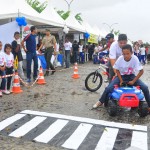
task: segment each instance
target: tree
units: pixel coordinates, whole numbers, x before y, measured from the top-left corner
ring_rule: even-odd
[[[26,0],[27,3],[34,9],[39,13],[41,13],[47,6],[48,2],[46,1],[42,3],[41,3],[37,0]]]
[[[77,21],[82,22],[83,21],[81,17],[81,13],[78,13],[78,15],[77,13],[75,17]]]

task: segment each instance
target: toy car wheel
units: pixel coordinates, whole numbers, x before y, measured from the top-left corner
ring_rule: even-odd
[[[140,117],[146,117],[148,114],[148,107],[146,103],[144,102],[140,102],[139,106],[138,113]]]
[[[117,115],[117,110],[118,112],[117,107],[117,101],[113,100],[109,100],[108,103],[108,109],[107,110],[109,115],[112,116],[112,117]]]

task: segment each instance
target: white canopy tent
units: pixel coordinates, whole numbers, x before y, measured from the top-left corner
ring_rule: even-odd
[[[14,19],[19,16],[22,17],[22,16],[26,18],[28,21],[28,23],[35,25],[45,24],[50,25],[59,26],[63,26],[63,23],[61,23],[55,20],[49,19],[45,17],[44,17],[37,12],[30,6],[29,6],[25,0],[5,0],[5,2],[4,0],[2,4],[1,2],[0,20],[1,18],[2,23],[4,23],[8,22],[9,19],[12,18],[12,20],[16,20]]]
[[[88,22],[84,21],[82,21],[82,26],[85,28],[86,32],[93,34],[95,34],[95,33],[94,29],[90,26]]]
[[[85,28],[81,25],[83,24],[80,24],[76,19],[74,14],[73,16],[72,12],[67,19],[66,18],[65,22],[68,27],[77,31],[84,32],[86,32]]]

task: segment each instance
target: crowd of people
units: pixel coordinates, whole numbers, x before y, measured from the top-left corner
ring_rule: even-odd
[[[94,55],[103,57],[103,56],[107,55],[108,57],[107,67],[108,66],[107,72],[109,72],[109,84],[102,95],[97,103],[92,108],[96,108],[102,105],[108,98],[109,93],[113,90],[114,85],[119,84],[121,85],[125,80],[130,85],[140,86],[144,94],[146,100],[148,104],[150,111],[150,97],[149,93],[148,86],[139,79],[142,75],[144,71],[142,65],[145,65],[148,52],[148,49],[144,47],[144,45],[137,42],[134,43],[133,46],[127,44],[128,39],[126,34],[120,34],[117,41],[114,41],[114,35],[111,33],[106,36],[106,44],[103,46],[101,42],[99,45],[91,44],[85,46],[80,42],[74,41],[72,44],[67,37],[64,44],[65,56],[65,60],[66,68],[69,68],[71,59],[70,56],[72,57],[74,62],[84,63],[84,51],[87,51],[89,54],[89,60],[94,59]],[[27,74],[27,82],[30,83],[31,81],[31,70],[32,60],[34,63],[33,80],[36,80],[38,73],[38,59],[37,54],[42,54],[44,51],[44,55],[46,63],[46,71],[45,76],[49,76],[49,69],[53,70],[52,71],[52,76],[55,72],[55,68],[51,62],[51,58],[53,54],[57,51],[57,46],[55,36],[51,35],[50,30],[46,29],[46,34],[44,38],[40,42],[37,46],[36,42],[36,38],[37,30],[35,26],[31,26],[31,33],[24,38],[20,44],[20,33],[15,31],[14,35],[14,39],[11,44],[5,44],[3,53],[2,48],[2,42],[0,42],[0,76],[12,75],[14,71],[18,71],[19,75],[22,79],[26,79],[23,70],[23,59],[21,49],[22,47],[26,53],[26,58],[27,66],[26,70]],[[11,88],[12,76],[6,78],[2,78],[0,90],[0,96],[2,96],[2,93],[7,94],[11,94]],[[18,65],[16,69],[15,65],[15,61],[17,61]],[[138,75],[134,73],[138,71]],[[26,46],[23,44],[26,43]]]

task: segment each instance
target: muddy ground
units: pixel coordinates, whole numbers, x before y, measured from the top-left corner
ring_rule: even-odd
[[[108,116],[106,109],[102,107],[97,110],[91,110],[92,106],[99,98],[99,96],[107,85],[105,82],[102,86],[97,92],[91,93],[85,89],[85,79],[88,74],[98,68],[98,65],[94,65],[91,63],[85,63],[87,64],[80,65],[79,68],[80,79],[72,79],[71,77],[73,73],[73,68],[59,72],[57,72],[52,76],[46,77],[46,85],[36,85],[29,89],[23,86],[21,88],[23,89],[23,93],[16,95],[12,94],[8,96],[4,95],[0,100],[0,121],[24,110],[34,110],[52,113],[77,116],[90,118],[103,120],[120,122],[124,123],[137,124],[146,125],[150,127],[150,116],[143,119],[138,117],[137,113],[132,113],[128,111],[121,111],[117,117],[112,118]],[[21,139],[11,138],[0,135],[0,150],[56,150],[56,148],[52,148],[45,144],[41,144],[25,141]],[[150,89],[150,65],[146,65],[144,68],[145,72],[142,80],[146,82]],[[57,150],[61,150],[58,147]],[[60,68],[56,68],[59,70]],[[106,78],[104,75],[104,79]]]

